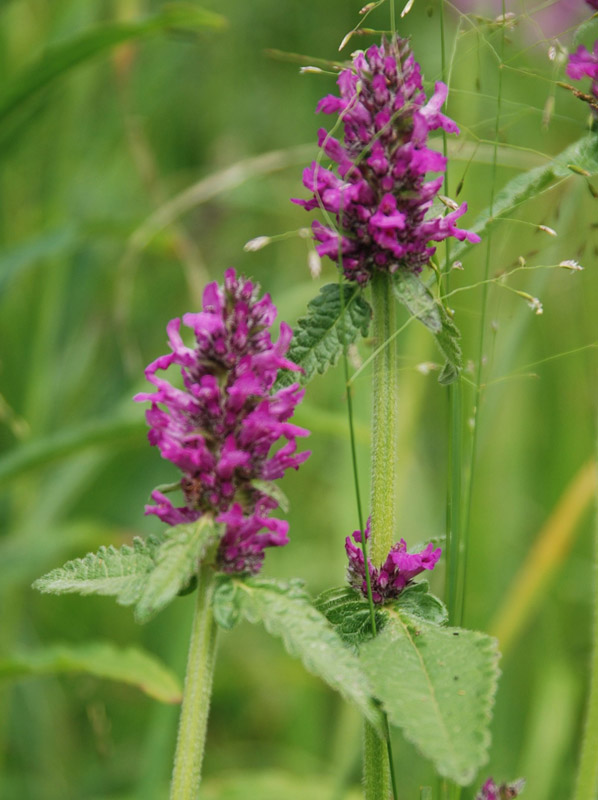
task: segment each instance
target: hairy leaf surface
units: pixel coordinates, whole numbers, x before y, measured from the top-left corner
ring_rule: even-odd
[[[372,637],[371,615],[368,601],[362,594],[347,586],[342,586],[325,591],[316,598],[314,605],[331,623],[344,641],[357,647]],[[395,609],[414,620],[424,621],[437,625],[445,625],[448,617],[446,607],[438,598],[428,592],[428,581],[423,581],[407,586],[392,605],[375,607],[376,629],[378,633],[383,629],[387,621],[389,609]]]
[[[337,362],[343,350],[343,345],[353,343],[359,335],[366,336],[371,316],[371,309],[357,286],[343,283],[341,295],[341,286],[335,283],[324,285],[317,296],[308,303],[308,314],[298,321],[287,356],[291,360],[303,368],[304,374],[288,371],[282,372],[277,381],[275,388],[281,388],[295,382],[305,384],[317,373],[323,373]]]
[[[199,562],[209,546],[214,542],[216,533],[213,520],[205,514],[194,523],[178,525],[167,530],[164,540],[155,555],[155,568],[148,576],[135,610],[135,618],[140,622],[146,622],[163,608],[182,590],[187,586],[197,570]]]
[[[407,309],[414,316],[422,322],[434,335],[438,346],[446,359],[446,363],[439,376],[439,382],[444,385],[449,384],[456,380],[462,368],[462,354],[459,342],[460,332],[446,309],[441,302],[436,300],[420,278],[415,274],[398,269],[393,275],[393,289],[396,297]]]
[[[300,659],[306,668],[357,706],[363,715],[382,732],[380,713],[371,698],[370,686],[356,656],[345,644],[324,616],[312,604],[309,596],[298,581],[282,582],[254,578],[246,581],[232,580],[222,580],[216,591],[214,599],[214,614],[217,621],[234,624],[235,618],[242,617],[253,623],[262,622],[269,633],[282,639],[288,652]]]
[[[169,703],[181,702],[182,688],[176,675],[156,658],[148,653],[137,648],[120,648],[108,642],[88,642],[84,644],[59,644],[48,646],[27,652],[0,658],[0,680],[18,680],[26,677],[65,673],[83,673],[97,677],[126,683],[137,687],[153,698]]]
[[[135,538],[132,546],[124,545],[120,548],[112,546],[100,547],[97,553],[88,553],[85,557],[70,561],[35,581],[33,587],[41,592],[54,594],[75,593],[84,595],[93,594],[113,596],[120,605],[132,605],[140,599],[149,573],[155,568],[157,552],[164,541],[163,537],[151,536],[146,539]]]
[[[339,635],[347,644],[358,646],[372,636],[371,614],[367,599],[347,585],[324,591],[316,598],[314,605],[328,620],[332,624]],[[377,631],[381,630],[385,624],[386,616],[382,610],[376,608],[375,617]]]
[[[461,785],[470,783],[479,768],[487,761],[490,738],[489,725],[498,675],[498,653],[495,639],[481,633],[453,628],[444,628],[421,621],[414,622],[411,616],[394,609],[388,611],[387,623],[379,636],[364,643],[360,649],[360,658],[377,697],[382,702],[391,723],[401,728],[405,736],[432,762],[439,773]]]

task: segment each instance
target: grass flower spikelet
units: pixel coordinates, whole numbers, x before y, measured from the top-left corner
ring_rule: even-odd
[[[156,489],[152,494],[153,504],[146,506],[146,514],[154,514],[170,526],[194,521],[206,513],[214,513],[216,521],[226,525],[217,555],[218,568],[228,573],[256,572],[261,568],[265,547],[287,543],[288,523],[269,516],[278,505],[277,500],[252,484],[253,480],[270,481],[282,477],[287,469],[300,467],[310,452],[297,453],[296,439],[310,432],[289,422],[304,393],[297,383],[273,393],[272,389],[279,369],[300,370],[295,364],[284,357],[293,334],[289,326],[281,322],[279,340],[273,344],[269,333],[277,312],[268,295],[258,299],[258,287],[229,269],[222,286],[211,282],[204,291],[202,312],[185,314],[182,321],[195,335],[195,347],[186,347],[180,333],[181,319],[174,319],[166,326],[171,353],[158,358],[145,369],[146,379],[155,386],[154,392],[137,394],[134,400],[152,403],[145,416],[150,427],[148,440],[183,473],[180,482],[185,504],[176,508],[169,498]],[[177,388],[158,374],[174,365],[179,366],[184,388]],[[284,444],[272,454],[270,449],[282,439]]]

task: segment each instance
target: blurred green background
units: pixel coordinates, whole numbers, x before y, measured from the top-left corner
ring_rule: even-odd
[[[267,53],[272,49],[336,60],[341,39],[359,20],[360,1],[228,0],[203,4],[226,19],[192,31],[181,23],[86,57],[99,25],[132,25],[169,9],[149,0],[83,3],[79,0],[3,0],[0,10],[0,514],[0,793],[2,800],[153,800],[166,797],[179,707],[158,704],[133,688],[83,675],[12,680],[3,663],[57,642],[106,641],[145,648],[183,677],[192,600],[183,597],[143,628],[108,598],[42,597],[29,588],[37,576],[104,543],[121,544],[160,526],[142,513],[152,487],[175,479],[172,468],[147,443],[142,409],[130,400],[143,385],[143,366],[165,351],[165,324],[198,306],[203,285],[232,264],[270,291],[282,317],[293,324],[322,284],[337,279],[330,261],[314,281],[307,266],[308,241],[293,236],[252,254],[242,245],[254,236],[280,234],[309,224],[309,216],[287,198],[304,195],[300,170],[316,154],[316,101],[335,87],[333,75],[299,75],[299,63]],[[490,264],[492,277],[515,266],[522,255],[529,267],[578,258],[586,271],[540,270],[517,273],[508,284],[542,299],[544,314],[537,317],[522,298],[493,284],[490,291],[473,501],[466,618],[469,626],[500,633],[504,651],[488,772],[500,780],[526,775],[528,800],[565,798],[571,789],[582,722],[591,639],[592,470],[596,385],[598,200],[598,181],[573,173],[495,227]],[[221,636],[202,794],[206,799],[359,798],[361,722],[260,629],[245,625]],[[312,381],[296,421],[312,429],[310,461],[283,483],[290,500],[291,545],[267,557],[265,575],[303,577],[313,594],[344,581],[344,539],[357,524],[341,368]],[[563,77],[563,62],[548,59],[549,42],[528,17],[506,34],[496,187],[556,154],[582,135],[587,126],[587,108],[553,81]],[[425,328],[412,323],[398,339],[402,358],[399,535],[411,545],[444,533],[447,471],[447,392],[419,365],[440,359]],[[501,30],[481,17],[461,19],[447,7],[447,46],[452,68],[449,114],[459,122],[463,135],[450,145],[449,191],[470,203],[469,222],[489,203]],[[482,294],[480,286],[451,297],[470,368],[464,382],[464,453],[469,451]],[[429,89],[440,76],[438,4],[421,0],[398,27],[412,42]],[[438,786],[427,763],[397,733],[394,748],[401,799],[418,800],[420,786]],[[362,498],[368,491],[369,372],[366,368],[354,383]],[[463,261],[464,271],[451,273],[451,288],[472,286],[483,279],[486,245],[480,244]],[[539,536],[541,542],[522,581],[533,596],[513,595],[512,582]],[[388,8],[383,5],[365,24],[387,29]],[[443,593],[441,568],[433,575],[433,590]],[[352,358],[365,359],[371,351],[366,340]],[[355,38],[343,54],[374,40]],[[537,230],[537,223],[556,229],[557,239]]]

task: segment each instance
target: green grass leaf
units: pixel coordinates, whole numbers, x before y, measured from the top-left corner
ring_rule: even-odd
[[[568,177],[575,173],[571,166],[576,167],[592,175],[598,174],[598,135],[590,133],[571,145],[544,166],[539,166],[512,179],[497,195],[494,201],[492,215],[489,208],[485,209],[468,229],[483,237],[484,233],[501,217],[511,212],[524,202],[534,197],[553,183],[556,179]],[[456,259],[473,245],[466,240],[451,245],[451,258]]]
[[[462,354],[459,342],[460,332],[446,309],[441,302],[436,300],[420,278],[413,273],[398,269],[393,275],[393,290],[397,299],[406,307],[408,311],[425,325],[434,335],[438,346],[446,359],[446,363],[439,376],[439,382],[444,385],[450,384],[457,379],[462,368]]]
[[[135,538],[132,546],[125,545],[118,549],[114,546],[100,547],[97,553],[89,553],[84,557],[67,562],[64,566],[54,570],[34,582],[33,587],[41,592],[54,594],[75,593],[83,595],[95,594],[113,596],[120,605],[132,605],[140,600],[149,575],[155,568],[157,554],[163,541],[163,537],[151,536],[146,539]]]
[[[485,634],[461,629],[440,627],[422,621],[414,622],[411,616],[394,609],[388,611],[387,623],[379,636],[363,644],[360,650],[360,659],[378,699],[382,702],[392,724],[401,728],[405,736],[432,762],[439,773],[461,785],[471,783],[478,769],[487,761],[490,741],[489,725],[498,676],[498,654],[496,641]]]
[[[108,642],[90,642],[82,644],[60,644],[48,646],[27,652],[0,658],[0,681],[19,680],[23,678],[64,673],[81,673],[133,685],[155,699],[168,703],[180,702],[182,695],[182,688],[176,675],[157,659],[148,653],[133,647],[122,649]]]
[[[142,441],[147,426],[142,418],[134,419],[121,415],[105,419],[97,419],[29,441],[14,448],[0,459],[0,487],[1,487],[31,471],[45,466],[58,460],[92,447],[108,445],[112,447],[122,447],[133,441]]]
[[[195,30],[206,27],[221,28],[226,24],[222,16],[187,3],[172,3],[164,5],[160,13],[138,22],[126,23],[113,23],[97,26],[61,43],[49,46],[40,58],[13,79],[5,84],[0,96],[0,123],[21,104],[73,68],[101,54],[122,43],[143,38],[168,30]]]
[[[284,370],[277,380],[275,388],[281,388],[297,381],[302,384],[307,383],[317,372],[321,374],[336,364],[343,350],[343,345],[353,343],[359,335],[367,335],[371,314],[370,306],[363,297],[360,289],[354,285],[344,284],[341,291],[340,285],[335,283],[323,286],[317,296],[308,303],[307,315],[298,320],[287,356],[291,360],[303,368],[304,374]]]
[[[215,527],[211,517],[204,515],[197,522],[175,526],[166,531],[163,541],[155,555],[155,567],[146,578],[143,589],[135,610],[135,617],[138,622],[146,622],[167,605],[182,590],[187,586],[197,571],[198,564],[215,537]]]
[[[356,705],[369,722],[382,732],[381,717],[379,711],[371,698],[370,686],[355,654],[345,645],[340,637],[324,616],[313,606],[300,581],[283,582],[264,579],[250,579],[244,582],[232,579],[229,584],[234,588],[225,595],[228,606],[234,608],[238,614],[253,623],[262,622],[269,633],[282,639],[288,652],[301,660],[307,670],[321,678],[348,701]],[[214,614],[216,619],[222,615],[218,610],[218,589],[215,596]]]

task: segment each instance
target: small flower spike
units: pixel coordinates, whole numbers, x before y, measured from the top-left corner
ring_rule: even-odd
[[[441,548],[435,548],[431,542],[421,553],[408,554],[405,540],[401,541],[393,545],[384,563],[378,568],[373,566],[368,558],[368,565],[373,602],[379,604],[395,599],[414,578],[425,570],[432,570],[441,556]],[[362,538],[362,531],[354,531],[352,538],[347,536],[345,546],[349,562],[347,573],[347,578],[350,585],[367,597],[367,585],[365,572],[363,551],[360,545]],[[370,519],[368,519],[365,532],[366,541],[370,538]]]
[[[323,155],[337,166],[329,169],[316,160],[303,173],[303,184],[313,195],[309,200],[293,199],[307,210],[318,209],[324,213],[325,223],[313,221],[312,228],[318,254],[341,264],[347,279],[363,284],[368,282],[374,270],[421,272],[436,250],[430,243],[452,238],[480,242],[478,235],[456,227],[457,220],[468,210],[465,202],[446,214],[428,216],[443,181],[442,175],[431,180],[426,179],[427,173],[442,173],[447,169],[445,156],[427,147],[428,132],[438,129],[458,134],[457,125],[440,111],[448,95],[445,83],[437,82],[432,96],[427,101],[423,88],[419,64],[415,61],[407,40],[394,35],[391,40],[354,54],[352,67],[341,72],[338,81],[340,96],[328,95],[319,102],[316,111],[328,114],[338,113],[344,127],[344,144],[323,129],[319,130],[319,144]]]
[[[166,326],[171,352],[148,365],[145,375],[156,391],[138,394],[134,400],[152,403],[145,415],[149,426],[148,440],[183,473],[179,483],[185,503],[177,507],[158,489],[152,493],[153,504],[146,507],[146,514],[154,514],[169,525],[192,522],[209,512],[225,527],[217,555],[218,569],[228,573],[258,572],[264,559],[264,547],[284,545],[288,540],[288,523],[269,516],[279,503],[258,482],[280,479],[288,468],[296,469],[309,457],[309,452],[297,453],[297,438],[309,435],[308,431],[289,422],[304,393],[297,384],[272,392],[279,368],[296,371],[300,368],[284,357],[293,334],[289,326],[281,322],[279,339],[274,345],[269,334],[277,312],[268,295],[258,298],[258,287],[229,269],[222,286],[212,283],[205,287],[202,312],[184,314],[183,323],[194,332],[195,346],[186,347],[180,333],[181,319],[174,319]],[[174,365],[180,367],[183,388],[177,388],[158,374]],[[282,439],[283,445],[271,452]]]
[[[479,792],[476,796],[475,800],[512,800],[520,795],[523,790],[526,782],[522,779],[509,784],[504,783],[498,786],[492,778],[488,778]]]

